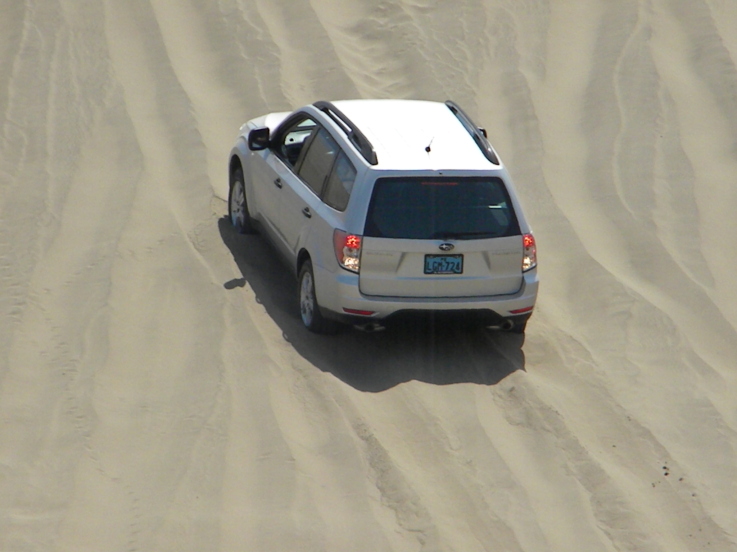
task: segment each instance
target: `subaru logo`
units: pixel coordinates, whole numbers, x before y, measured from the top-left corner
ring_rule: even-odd
[[[454,245],[450,243],[443,243],[439,245],[439,249],[442,251],[451,251],[453,248],[454,250]]]

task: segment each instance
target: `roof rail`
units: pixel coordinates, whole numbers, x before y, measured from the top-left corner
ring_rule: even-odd
[[[480,127],[476,126],[467,114],[462,110],[460,106],[451,100],[447,100],[445,104],[450,110],[459,120],[472,137],[486,158],[492,163],[496,165],[500,165],[499,159],[487,139],[484,132]]]
[[[318,101],[312,105],[325,113],[344,131],[351,142],[370,165],[378,165],[378,159],[375,151],[372,145],[366,137],[350,119],[329,101]]]

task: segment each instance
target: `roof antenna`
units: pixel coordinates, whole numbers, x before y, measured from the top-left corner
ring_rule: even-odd
[[[434,137],[433,137],[428,145],[426,146],[425,151],[428,153],[432,152],[431,151],[431,147],[433,140],[434,142]]]

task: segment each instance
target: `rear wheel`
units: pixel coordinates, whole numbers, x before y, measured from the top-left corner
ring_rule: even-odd
[[[299,274],[299,291],[300,313],[303,323],[308,330],[320,334],[329,334],[336,333],[339,327],[337,323],[331,320],[325,319],[321,314],[315,291],[313,267],[310,260],[306,260],[302,265]]]
[[[229,208],[229,217],[232,224],[236,231],[241,234],[250,234],[255,232],[254,228],[252,224],[248,210],[243,173],[242,169],[238,168],[231,174],[230,183],[230,187],[228,204]]]

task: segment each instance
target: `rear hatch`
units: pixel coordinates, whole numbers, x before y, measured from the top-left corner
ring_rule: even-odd
[[[432,178],[422,177],[378,179],[375,185],[367,218],[362,245],[359,284],[361,293],[372,296],[431,298],[448,298],[504,295],[516,293],[522,285],[522,238],[516,216],[503,181],[497,177]]]

